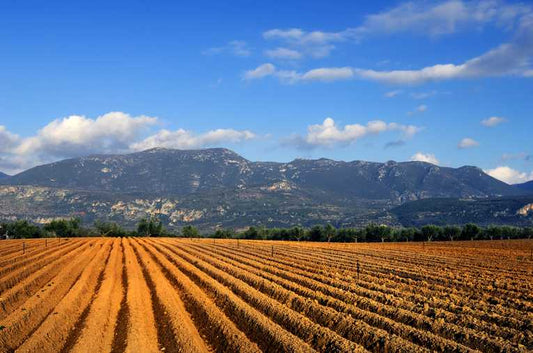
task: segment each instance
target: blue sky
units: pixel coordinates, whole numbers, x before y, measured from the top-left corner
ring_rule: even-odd
[[[68,1],[5,1],[0,2],[0,170],[11,173],[54,160],[93,153],[124,153],[152,147],[188,148],[229,147],[251,160],[289,161],[297,157],[384,161],[424,160],[444,166],[477,165],[502,180],[513,183],[533,179],[533,118],[533,4],[507,1],[324,2],[310,1],[229,2],[113,1],[72,2]]]

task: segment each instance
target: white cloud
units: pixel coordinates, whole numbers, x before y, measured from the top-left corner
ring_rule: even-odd
[[[420,106],[416,107],[416,111],[419,112],[425,112],[427,110],[427,106],[422,104],[423,105],[418,105]]]
[[[305,55],[317,58],[322,58],[328,56],[335,47],[332,43],[345,41],[351,37],[351,29],[339,32],[329,32],[317,31],[307,32],[298,28],[292,28],[290,29],[275,29],[269,30],[263,33],[263,38],[267,40],[281,41],[287,45]]]
[[[265,63],[254,69],[245,72],[244,77],[245,80],[250,80],[263,78],[269,76],[276,76],[281,82],[293,84],[299,82],[308,82],[315,81],[330,82],[349,79],[353,77],[354,73],[352,69],[348,67],[319,68],[308,71],[304,73],[299,73],[295,71],[283,70],[278,70],[272,63]]]
[[[405,125],[394,123],[389,123],[379,120],[371,121],[364,125],[357,124],[347,125],[343,127],[339,127],[332,118],[327,117],[322,124],[310,125],[305,136],[292,136],[287,142],[301,148],[312,148],[320,146],[333,146],[337,144],[348,144],[353,143],[366,136],[379,134],[388,131],[393,131],[400,132],[403,138],[411,138],[422,129],[413,125]]]
[[[221,47],[216,47],[210,48],[202,52],[205,55],[212,55],[225,54],[229,54],[240,57],[247,57],[251,55],[251,51],[245,41],[238,40],[234,40],[229,42],[225,45]]]
[[[493,116],[493,117],[488,118],[481,121],[481,124],[487,127],[493,127],[498,125],[507,121],[508,120],[502,117]]]
[[[1,125],[0,126],[0,153],[9,151],[15,146],[16,146],[20,139],[21,138],[17,135],[8,131],[6,127]]]
[[[518,153],[505,153],[501,156],[501,160],[503,161],[514,160],[520,160],[529,161],[533,159],[533,156],[530,154],[525,152],[522,152]]]
[[[341,67],[339,68],[320,68],[311,70],[302,75],[300,79],[303,81],[330,81],[345,80],[353,77],[353,70],[348,67]]]
[[[459,29],[474,26],[478,27],[490,23],[509,30],[514,30],[510,40],[478,56],[460,63],[441,63],[413,70],[376,70],[352,67],[324,67],[303,72],[280,70],[279,80],[292,83],[307,80],[305,76],[318,70],[326,72],[343,68],[344,75],[328,75],[332,77],[321,81],[345,80],[357,78],[392,84],[419,84],[434,81],[505,76],[518,76],[531,77],[533,70],[530,63],[533,57],[533,8],[528,5],[509,5],[499,1],[482,1],[464,2],[452,0],[436,4],[427,2],[415,3],[409,2],[385,12],[368,16],[361,26],[337,32],[325,32],[319,31],[307,32],[297,28],[285,30],[275,29],[263,33],[264,39],[284,41],[291,49],[296,48],[304,54],[309,50],[317,56],[326,56],[334,47],[332,43],[356,39],[373,34],[387,34],[407,31],[432,35],[439,35],[453,33]],[[293,78],[286,81],[287,75]]]
[[[482,26],[491,23],[507,28],[512,27],[517,18],[531,11],[530,7],[520,4],[506,4],[502,1],[471,1],[467,2],[455,0],[440,2],[406,2],[389,10],[376,14],[368,15],[362,25],[353,30],[360,37],[374,35],[386,35],[404,32],[408,32],[420,35],[439,36],[453,33],[470,28],[478,29]]]
[[[412,161],[417,161],[430,163],[435,165],[439,165],[439,161],[435,156],[434,154],[418,152],[409,158]]]
[[[392,91],[387,92],[383,95],[387,98],[391,98],[395,97],[399,95],[404,91],[400,90],[394,90]]]
[[[471,148],[479,146],[479,142],[471,138],[464,138],[459,142],[458,147],[460,149],[464,149]]]
[[[423,113],[428,109],[427,105],[422,104],[422,105],[417,106],[414,110],[415,111],[410,111],[406,114],[410,115],[413,115],[417,113]]]
[[[182,129],[175,131],[161,130],[146,138],[142,139],[158,122],[158,118],[145,116],[133,116],[120,112],[111,112],[93,119],[84,116],[74,115],[53,121],[42,128],[33,136],[22,138],[10,132],[4,127],[0,125],[0,170],[12,174],[39,164],[48,163],[54,160],[98,153],[125,153],[155,147],[182,148],[196,148],[228,143],[234,143],[252,139],[257,136],[249,130],[217,129],[198,135]]]
[[[255,134],[247,130],[240,131],[232,129],[218,129],[209,131],[203,134],[196,135],[193,132],[182,129],[171,131],[165,129],[141,141],[131,145],[131,150],[144,150],[156,147],[183,149],[197,148],[229,143],[236,143],[256,138]]]
[[[499,46],[479,56],[466,61],[461,64],[439,64],[427,67],[417,70],[401,70],[381,71],[361,69],[355,69],[356,73],[358,77],[387,83],[398,84],[417,84],[432,81],[467,78],[490,77],[520,75],[526,75],[530,68],[530,61],[533,55],[533,12],[520,18],[519,25],[516,32],[510,41]]]
[[[485,170],[485,173],[497,179],[510,184],[516,184],[523,183],[528,181],[533,180],[533,172],[528,173],[515,170],[507,166],[500,166],[493,169]]]
[[[37,135],[22,140],[16,150],[17,154],[25,155],[37,153],[45,153],[60,156],[92,152],[114,151],[127,148],[130,141],[135,138],[144,130],[157,122],[157,118],[144,116],[133,117],[121,112],[112,112],[93,119],[75,115],[53,121],[38,131]]]
[[[530,61],[533,56],[533,15],[530,24],[524,25],[523,31],[511,42],[499,46],[480,56],[471,59],[461,64],[438,64],[415,70],[400,70],[380,71],[368,69],[345,67],[324,67],[310,70],[304,73],[290,72],[297,79],[290,82],[305,81],[313,77],[314,73],[319,72],[323,73],[321,81],[328,81],[347,80],[356,78],[375,81],[389,84],[406,85],[420,84],[435,81],[458,79],[467,79],[487,77],[512,76],[524,76],[529,70]],[[339,69],[344,73],[338,76]],[[329,79],[323,79],[328,75]]]
[[[433,91],[425,92],[414,92],[410,93],[410,95],[413,99],[417,99],[417,100],[421,99],[425,99],[433,96],[437,94],[438,92],[435,90],[431,90]]]
[[[244,75],[244,79],[247,80],[259,79],[268,76],[273,75],[276,71],[276,69],[274,65],[270,63],[266,63],[259,66],[255,69],[246,71]]]
[[[299,59],[303,56],[302,55],[299,51],[291,49],[281,47],[277,47],[279,48],[267,50],[265,51],[265,55],[271,58],[279,59],[283,59],[294,60]]]
[[[330,32],[317,30],[313,31],[306,31],[300,28],[279,29],[273,29],[263,32],[264,40],[281,42],[291,49],[297,49],[302,55],[321,58],[329,55],[337,43],[350,41],[357,42],[370,36],[385,35],[407,32],[418,35],[434,37],[453,33],[463,30],[481,29],[486,25],[491,24],[508,31],[516,27],[519,21],[533,12],[531,6],[522,4],[507,4],[500,0],[484,1],[480,0],[467,2],[456,0],[450,0],[439,2],[405,2],[395,7],[379,13],[368,15],[360,26],[347,28],[343,30]]]

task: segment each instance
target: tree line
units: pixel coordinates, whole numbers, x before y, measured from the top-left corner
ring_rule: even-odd
[[[114,222],[95,222],[91,227],[84,227],[79,218],[54,220],[41,226],[36,225],[25,220],[20,220],[0,223],[0,238],[29,238],[62,237],[62,238],[99,236],[118,237],[136,236],[141,237],[184,237],[191,238],[204,237],[234,239],[251,239],[305,241],[326,242],[385,242],[481,240],[532,238],[533,234],[533,227],[519,227],[494,225],[483,227],[471,223],[461,226],[451,225],[447,226],[427,225],[420,227],[392,227],[384,225],[370,224],[361,228],[337,228],[330,224],[318,225],[308,228],[297,226],[286,228],[269,228],[252,226],[245,230],[239,232],[229,229],[219,229],[209,234],[202,234],[196,227],[189,225],[183,227],[178,231],[166,229],[161,222],[155,218],[146,218],[139,221],[135,229],[127,229]]]

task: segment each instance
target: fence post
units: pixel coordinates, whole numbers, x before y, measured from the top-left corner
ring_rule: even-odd
[[[45,237],[45,248],[47,248],[47,240]]]
[[[274,247],[272,244],[271,251],[271,257],[275,256],[274,255]]]
[[[357,261],[357,280],[359,280],[360,276],[360,264],[358,259]]]
[[[23,254],[25,254],[25,243],[23,240],[22,246],[23,250]]]

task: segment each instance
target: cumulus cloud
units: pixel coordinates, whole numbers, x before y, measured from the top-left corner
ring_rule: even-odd
[[[485,170],[485,173],[497,179],[510,184],[515,184],[524,183],[528,181],[533,180],[533,171],[529,173],[525,172],[521,172],[511,168],[507,166],[500,166],[493,169]]]
[[[19,136],[7,130],[8,129],[4,126],[0,125],[0,153],[9,151],[19,142],[20,138]]]
[[[127,148],[130,141],[138,136],[140,132],[157,122],[157,118],[145,116],[134,117],[121,112],[112,112],[93,119],[76,115],[54,120],[38,131],[37,135],[24,139],[16,149],[16,153],[23,155],[38,153],[46,153],[58,156],[95,152],[115,151]]]
[[[203,55],[209,55],[228,54],[240,57],[247,57],[251,55],[251,49],[249,49],[248,45],[245,41],[239,40],[234,40],[229,42],[225,45],[220,47],[214,47],[203,51]]]
[[[232,129],[218,129],[209,131],[203,134],[196,135],[193,132],[182,129],[171,131],[163,129],[156,134],[148,137],[140,142],[131,145],[131,149],[136,150],[144,150],[157,147],[184,149],[196,148],[217,145],[223,143],[236,143],[252,139],[257,136],[250,131],[246,130],[240,131]]]
[[[276,69],[274,65],[270,63],[266,63],[259,66],[255,69],[246,71],[243,78],[246,80],[250,80],[259,79],[268,76],[273,75],[276,71]]]
[[[471,138],[463,138],[458,144],[458,148],[461,149],[466,149],[475,147],[479,146],[479,142]]]
[[[205,147],[219,144],[239,142],[255,138],[255,134],[247,130],[240,131],[231,129],[221,129],[213,130],[198,135],[182,129],[175,131],[161,130],[148,137],[144,138],[158,122],[158,118],[145,116],[133,116],[120,112],[111,112],[93,119],[84,116],[74,115],[52,121],[42,128],[33,136],[22,138],[10,132],[4,127],[0,125],[0,170],[4,172],[15,173],[39,164],[47,163],[59,159],[98,153],[123,153],[155,147],[182,148],[194,148]]]
[[[339,127],[332,118],[327,117],[322,124],[309,125],[305,136],[294,135],[286,142],[301,148],[313,148],[322,146],[329,147],[336,145],[345,145],[353,143],[362,138],[369,135],[375,135],[389,131],[395,131],[400,133],[403,138],[411,138],[422,129],[413,125],[404,125],[396,123],[387,123],[381,120],[369,121],[366,125],[356,124],[346,125],[343,127]]]
[[[435,165],[439,165],[439,161],[435,156],[434,154],[418,152],[411,156],[410,159],[412,161],[417,161],[430,163]]]
[[[299,51],[291,49],[281,47],[277,47],[279,48],[267,50],[265,51],[265,55],[271,58],[278,59],[283,59],[294,60],[299,59],[303,56],[302,55]]]
[[[490,117],[481,121],[481,124],[487,127],[493,127],[498,125],[507,121],[508,120],[502,117],[492,116],[494,117]]]

